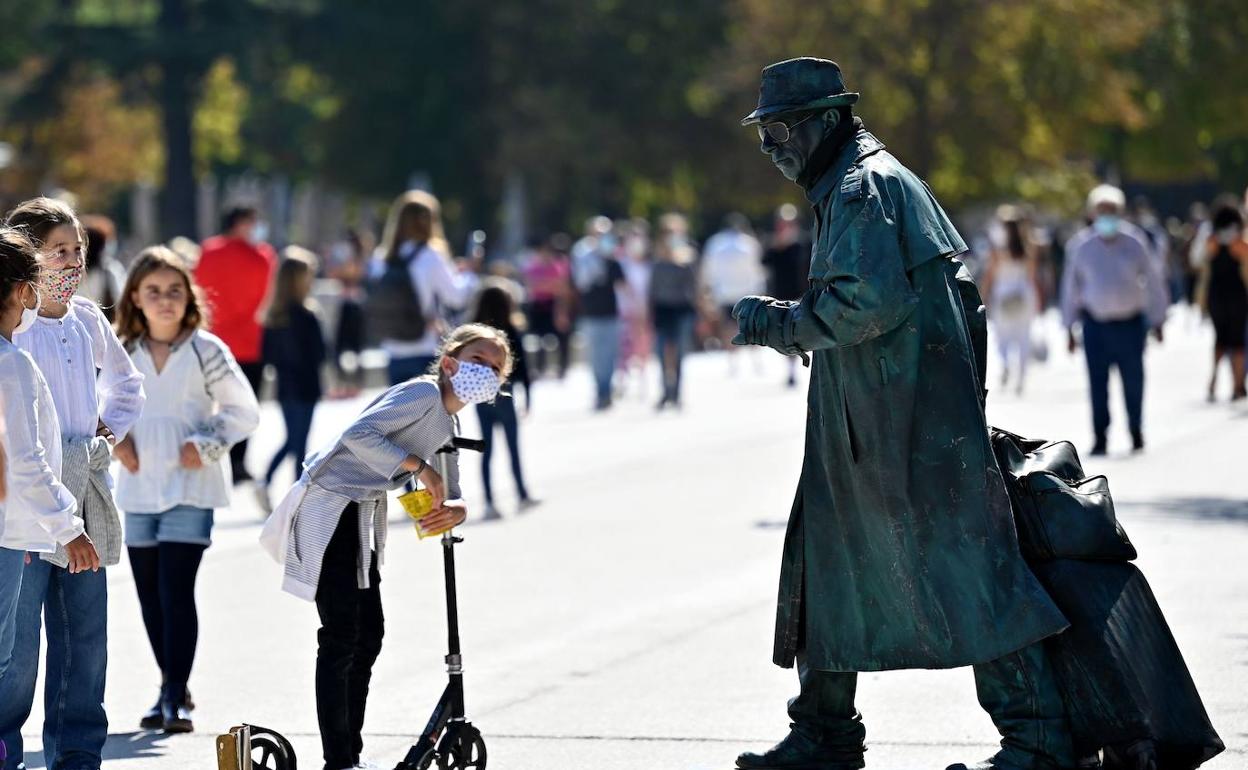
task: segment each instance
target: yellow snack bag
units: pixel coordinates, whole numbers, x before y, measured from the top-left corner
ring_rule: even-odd
[[[441,535],[451,528],[449,527],[434,531],[426,531],[419,525],[419,520],[432,512],[432,494],[426,490],[421,489],[406,492],[398,497],[400,502],[408,516],[416,522],[416,529],[419,539]]]

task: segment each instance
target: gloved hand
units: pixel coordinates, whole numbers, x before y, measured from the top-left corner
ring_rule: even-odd
[[[761,296],[747,296],[738,301],[732,310],[732,316],[738,323],[738,334],[730,341],[735,345],[757,345],[770,347],[786,355],[798,355],[806,366],[810,363],[808,356],[793,341],[793,309],[798,303]]]

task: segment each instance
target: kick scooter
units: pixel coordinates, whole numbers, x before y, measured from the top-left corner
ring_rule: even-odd
[[[394,770],[485,770],[487,757],[486,747],[481,732],[466,719],[463,679],[463,664],[460,645],[454,546],[464,540],[449,530],[441,534],[445,583],[448,638],[448,653],[445,657],[449,681],[421,735]],[[295,753],[289,742],[275,731],[245,724],[246,738],[237,755],[250,758],[249,770],[297,770]],[[450,444],[439,450],[435,462],[437,471],[445,480],[448,455],[457,454],[459,450],[484,451],[485,441],[455,437]],[[240,758],[240,767],[245,770],[244,761]],[[408,491],[415,491],[413,480]]]

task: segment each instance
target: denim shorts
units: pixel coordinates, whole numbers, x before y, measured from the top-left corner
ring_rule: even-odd
[[[210,546],[214,517],[214,510],[183,505],[157,513],[127,512],[125,526],[125,544],[129,547],[154,547],[163,542]]]

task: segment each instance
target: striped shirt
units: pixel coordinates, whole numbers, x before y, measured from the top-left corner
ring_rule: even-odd
[[[406,381],[380,394],[340,436],[306,462],[301,482],[308,484],[306,493],[294,514],[286,553],[283,589],[305,600],[314,601],[325,551],[345,508],[352,502],[358,503],[359,557],[357,567],[357,585],[367,589],[373,549],[383,564],[387,525],[387,492],[402,487],[410,475],[399,468],[409,455],[415,455],[433,466],[437,450],[446,445],[456,432],[456,420],[444,407],[437,379],[427,376]],[[455,455],[447,457],[446,497],[451,500],[460,498],[459,471]]]

